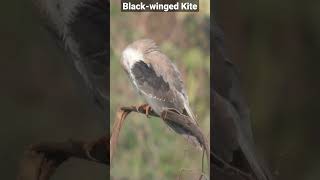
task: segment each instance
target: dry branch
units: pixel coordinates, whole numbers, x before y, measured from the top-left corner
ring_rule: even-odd
[[[138,107],[133,106],[129,107],[124,107],[119,110],[117,114],[117,120],[113,127],[111,139],[108,137],[103,137],[96,141],[92,142],[75,141],[71,140],[64,142],[50,142],[33,145],[27,149],[21,162],[19,172],[17,178],[19,180],[49,180],[59,166],[71,157],[82,159],[106,165],[109,165],[116,148],[117,140],[124,121],[130,112],[135,112],[145,114],[147,110],[142,106]],[[160,116],[166,121],[172,121],[180,125],[187,130],[198,139],[206,152],[208,158],[209,160],[210,154],[209,145],[200,128],[196,125],[192,123],[189,117],[179,114],[173,111],[167,111]],[[151,110],[149,116],[160,117]],[[110,140],[110,146],[111,150],[110,151],[108,141]],[[110,159],[109,155],[110,152]]]
[[[109,149],[108,145],[109,137],[103,137],[98,140],[93,142],[87,142],[68,140],[70,141],[63,142],[39,143],[41,144],[33,145],[27,149],[21,162],[17,180],[48,180],[53,175],[55,171],[60,165],[71,157],[92,161],[102,164],[107,165],[109,164]]]
[[[210,160],[210,148],[208,142],[205,137],[201,130],[196,124],[192,123],[191,119],[187,116],[177,113],[178,112],[167,110],[169,111],[166,111],[162,112],[161,117],[165,121],[171,121],[181,126],[185,129],[191,134],[196,137],[206,152],[208,163],[210,163],[209,158]],[[130,112],[135,112],[139,113],[146,114],[146,109],[144,105],[136,107],[137,106],[124,107],[120,108],[120,109],[117,114],[116,120],[112,129],[112,133],[110,141],[110,149],[111,147],[110,156],[111,161],[115,152],[116,146],[120,131],[123,125],[123,122]],[[148,114],[155,117],[160,117],[151,110]]]

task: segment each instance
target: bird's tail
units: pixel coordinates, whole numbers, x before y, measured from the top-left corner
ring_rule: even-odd
[[[200,129],[201,128],[196,128],[198,133],[197,132],[197,137],[188,130],[173,122],[169,121],[164,121],[167,123],[171,130],[172,130],[181,135],[191,144],[199,150],[205,152],[207,157],[208,167],[210,167],[210,146],[206,138]],[[195,123],[194,125],[197,127],[198,127]]]
[[[192,119],[194,123],[198,125],[198,123],[196,117],[191,109],[189,104],[187,102],[186,104],[185,102],[184,107],[186,111],[189,116],[190,118],[191,116],[191,120]]]
[[[243,152],[247,158],[248,162],[250,165],[254,173],[258,180],[272,180],[273,178],[271,172],[265,167],[264,162],[260,161],[262,160],[256,156],[255,152],[252,151],[252,148],[248,148],[248,146],[244,145],[241,147],[243,148]]]
[[[199,141],[196,137],[189,134],[184,134],[182,135],[186,140],[187,138],[187,141],[196,147],[200,149],[202,149],[202,146],[205,145],[200,143],[202,142],[199,142]],[[189,104],[188,101],[185,104],[184,102],[184,107],[187,114],[191,119],[193,123],[197,126],[199,126],[197,119],[195,115],[191,109]]]
[[[176,133],[180,134],[181,135],[191,144],[196,147],[200,149],[202,149],[201,146],[201,144],[198,139],[187,130],[179,125],[173,122],[167,121],[166,122],[170,129]]]

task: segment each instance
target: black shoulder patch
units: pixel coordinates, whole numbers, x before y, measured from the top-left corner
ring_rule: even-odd
[[[138,85],[143,87],[146,88],[142,90],[147,91],[147,93],[151,93],[152,94],[157,95],[160,97],[164,97],[159,94],[160,92],[164,93],[170,91],[170,88],[168,82],[165,81],[162,76],[157,76],[157,75],[153,67],[152,66],[148,66],[145,62],[141,61],[137,61],[133,66],[131,72],[133,73],[134,77],[138,84]],[[157,91],[158,93],[154,92]]]
[[[133,80],[138,87],[137,86],[138,89],[146,99],[152,99],[153,101],[157,101],[156,103],[157,109],[168,108],[172,108],[182,112],[182,111],[184,107],[183,103],[179,97],[176,93],[178,93],[173,89],[175,88],[170,87],[169,83],[165,81],[163,77],[162,76],[158,76],[155,70],[152,66],[147,64],[142,61],[137,61],[132,67],[131,72]]]

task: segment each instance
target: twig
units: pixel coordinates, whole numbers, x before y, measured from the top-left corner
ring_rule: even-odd
[[[210,150],[209,145],[204,135],[201,130],[196,124],[192,123],[191,119],[189,117],[170,110],[162,112],[160,116],[155,113],[155,112],[151,110],[148,114],[148,115],[156,117],[161,117],[165,121],[170,121],[175,123],[179,125],[185,129],[198,139],[203,148],[206,153],[208,163],[208,167],[210,170]],[[130,106],[128,107],[121,107],[117,114],[117,116],[112,129],[112,133],[110,141],[110,159],[112,160],[113,155],[114,155],[120,131],[123,125],[123,123],[125,119],[128,115],[129,113],[134,112],[145,114],[146,114],[146,106]]]
[[[116,150],[116,147],[121,128],[122,128],[123,124],[124,121],[131,111],[130,111],[119,109],[116,115],[116,119],[112,128],[112,134],[110,140],[110,161],[112,161],[112,159],[113,155]]]
[[[165,116],[160,115],[160,116],[165,117],[164,121],[171,121],[178,124],[189,131],[190,133],[196,137],[204,148],[206,152],[207,158],[211,157],[210,156],[210,150],[209,145],[205,137],[202,132],[202,131],[198,126],[193,123],[189,117],[181,114],[179,114],[173,111],[165,111],[161,114],[164,114],[165,112]],[[145,114],[145,110],[140,108],[124,107],[121,109],[125,110],[129,110]],[[156,117],[160,117],[152,111],[148,114]]]
[[[75,141],[71,140],[64,142],[58,142],[42,143],[33,145],[26,150],[23,159],[20,163],[20,167],[18,175],[16,180],[47,180],[53,175],[56,170],[60,165],[71,157],[78,158],[106,165],[110,164],[109,163],[109,150],[108,145],[109,137],[103,137],[98,140],[93,142],[89,142]]]

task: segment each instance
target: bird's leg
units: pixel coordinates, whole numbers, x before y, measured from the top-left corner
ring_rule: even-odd
[[[149,115],[152,110],[150,105],[146,104],[142,104],[144,105],[141,105],[137,108],[139,112],[140,108],[141,109],[146,113],[144,114],[148,117],[147,118],[151,117]]]

